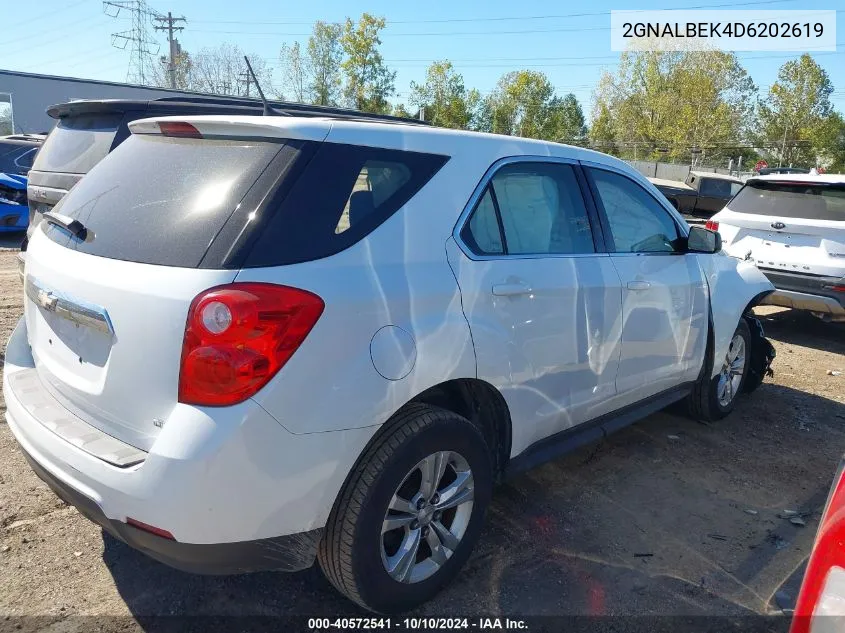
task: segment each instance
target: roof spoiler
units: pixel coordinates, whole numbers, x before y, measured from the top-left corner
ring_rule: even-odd
[[[252,115],[259,115],[265,110],[262,100],[224,96],[187,94],[179,97],[170,96],[152,100],[107,99],[97,100],[81,100],[52,105],[46,111],[51,118],[57,119],[88,114],[123,113],[132,110],[150,111],[147,116],[179,115],[175,108],[185,108],[185,116],[192,116],[202,114],[215,114],[215,110],[225,109],[227,114],[233,114],[233,110],[243,110],[237,114]],[[370,113],[344,108],[296,103],[267,101],[267,106],[274,111],[269,114],[309,117],[322,117],[342,119],[391,122],[431,126],[430,122],[412,118]],[[168,112],[155,113],[159,109]]]

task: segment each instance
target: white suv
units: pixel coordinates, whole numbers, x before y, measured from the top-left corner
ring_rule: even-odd
[[[845,175],[822,175],[780,174],[750,179],[725,208],[708,222],[708,227],[719,231],[724,241],[725,250],[731,255],[754,262],[778,289],[766,299],[766,303],[808,311],[826,320],[845,321]]]
[[[591,151],[552,143],[394,123],[299,117],[199,117],[135,121],[132,136],[92,170],[42,221],[29,243],[25,272],[26,312],[7,345],[3,385],[8,423],[37,474],[64,498],[119,539],[174,567],[208,573],[306,569],[316,558],[335,587],[364,607],[381,612],[403,611],[433,596],[461,568],[477,539],[495,481],[686,397],[696,416],[713,419],[728,414],[739,391],[757,386],[771,358],[762,331],[746,312],[774,288],[756,268],[721,253],[718,233],[689,227],[649,182],[620,160]]]

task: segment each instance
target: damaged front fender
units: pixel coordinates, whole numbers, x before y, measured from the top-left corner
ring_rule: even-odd
[[[732,338],[741,318],[776,289],[769,280],[752,263],[744,261],[720,253],[712,256],[702,256],[700,260],[709,286],[713,333],[713,365],[711,369],[711,378],[719,373]],[[749,322],[753,339],[766,341],[762,334],[762,326],[758,320],[756,324]],[[762,370],[764,374],[769,368],[767,364]],[[768,351],[761,352],[765,358]],[[751,348],[759,346],[756,342]]]

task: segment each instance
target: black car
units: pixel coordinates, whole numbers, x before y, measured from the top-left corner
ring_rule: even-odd
[[[684,215],[702,219],[708,219],[723,208],[728,201],[742,188],[743,182],[738,178],[728,175],[708,172],[690,171],[684,182],[667,180],[656,178],[648,178],[676,209]]]

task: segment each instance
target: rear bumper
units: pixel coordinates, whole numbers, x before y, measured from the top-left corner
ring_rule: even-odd
[[[765,299],[764,303],[819,313],[837,319],[845,318],[845,292],[840,292],[827,287],[842,283],[842,279],[837,277],[826,277],[760,269],[776,288],[776,292]]]
[[[30,406],[32,397],[21,390],[38,388],[29,381],[16,380],[15,373],[33,371],[34,364],[27,341],[25,320],[21,319],[7,345],[3,381],[7,424],[38,475],[63,498],[79,508],[80,512],[121,540],[160,561],[183,570],[205,573],[233,573],[267,569],[291,571],[310,567],[314,559],[321,532],[349,470],[376,429],[370,428],[299,435],[289,432],[251,399],[236,406],[207,409],[176,404],[144,460],[121,467],[87,443],[88,434],[63,426],[65,420],[56,411],[56,402]],[[128,518],[171,532],[173,541],[128,525]]]
[[[265,570],[296,571],[309,567],[313,562],[315,552],[322,534],[321,529],[293,535],[242,542],[215,544],[194,544],[177,542],[145,531],[123,522],[109,519],[95,502],[52,475],[22,448],[23,453],[36,475],[41,479],[65,502],[76,507],[83,516],[100,526],[112,536],[158,561],[183,571],[201,574],[233,574]]]

